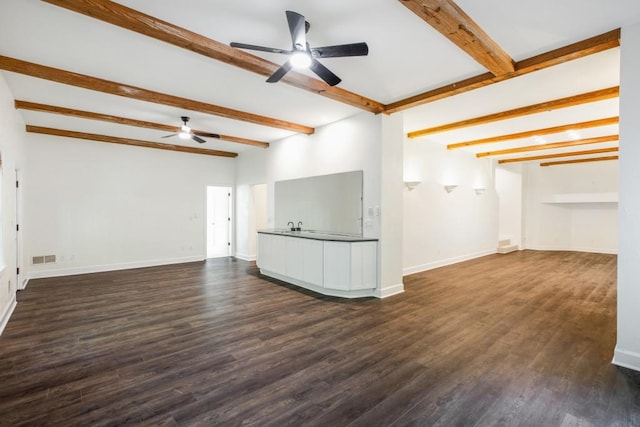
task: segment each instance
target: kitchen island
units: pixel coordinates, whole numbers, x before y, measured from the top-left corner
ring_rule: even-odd
[[[349,298],[376,296],[377,282],[377,263],[378,239],[345,234],[306,230],[300,231],[278,230],[259,230],[258,235],[258,243],[257,264],[262,274],[326,295]]]

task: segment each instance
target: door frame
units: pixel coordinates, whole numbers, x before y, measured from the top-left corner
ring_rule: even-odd
[[[15,247],[16,251],[15,260],[16,271],[15,269],[16,290],[23,290],[26,286],[26,281],[22,281],[22,277],[24,276],[24,267],[21,265],[23,261],[23,250],[22,207],[22,196],[20,182],[20,172],[17,167],[15,170],[15,183],[16,181],[15,194]]]

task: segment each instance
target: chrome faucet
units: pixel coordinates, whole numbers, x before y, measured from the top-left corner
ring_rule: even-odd
[[[295,226],[293,222],[291,221],[290,220],[287,224],[287,226],[290,226],[290,230],[292,231],[296,231],[295,228]]]
[[[302,221],[298,221],[298,222],[297,226],[298,225],[296,229],[296,231],[301,231],[301,226],[303,225]]]

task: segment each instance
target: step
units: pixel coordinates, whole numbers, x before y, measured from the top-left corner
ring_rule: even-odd
[[[516,245],[502,245],[497,247],[497,253],[501,254],[505,254],[513,252],[518,250],[518,246]]]

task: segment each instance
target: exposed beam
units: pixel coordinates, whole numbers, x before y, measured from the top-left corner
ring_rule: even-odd
[[[495,77],[492,73],[486,73],[469,78],[404,99],[392,103],[385,106],[385,113],[389,114],[456,95],[536,71],[620,46],[620,28],[603,34],[516,62],[514,72]]]
[[[151,129],[162,130],[169,132],[179,132],[181,128],[178,126],[173,126],[110,115],[49,105],[19,100],[15,100],[14,104],[16,109],[20,109],[50,113],[102,121]],[[269,147],[269,143],[260,141],[220,134],[220,139],[232,142],[239,143],[265,148]],[[191,129],[196,133],[200,132],[209,133],[206,131]]]
[[[451,0],[400,0],[400,2],[434,28],[496,76],[512,73],[515,69],[513,59],[478,25],[457,5]]]
[[[124,97],[200,112],[270,127],[278,128],[300,133],[313,134],[314,128],[281,120],[210,104],[203,102],[175,96],[107,80],[50,67],[4,56],[0,56],[0,69],[87,89]]]
[[[43,0],[43,1],[120,27],[191,51],[264,76],[270,76],[280,65],[243,51],[236,49],[217,41],[111,1],[103,0]],[[384,109],[384,105],[376,101],[340,88],[327,85],[324,81],[307,76],[301,73],[291,71],[281,81],[297,87],[364,110],[380,114]]]
[[[536,156],[524,157],[517,158],[503,159],[498,161],[499,164],[530,161],[546,159],[553,158],[558,158],[585,155],[605,153],[612,152],[616,152],[620,149],[617,147],[610,147],[612,148],[607,148],[581,151],[552,154]]]
[[[612,117],[608,118],[600,119],[589,121],[534,130],[486,138],[450,144],[446,146],[449,150],[484,144],[494,143],[539,136],[558,133],[567,131],[611,125],[619,123],[619,117]]]
[[[169,144],[158,143],[140,140],[103,135],[57,129],[37,126],[27,125],[25,130],[28,132],[49,135],[79,139],[141,147],[165,150],[197,154],[226,157],[232,158],[237,157],[237,153],[215,150]]]
[[[560,142],[519,147],[488,152],[476,153],[477,158],[493,156],[543,150],[554,149],[575,146],[615,141],[619,139],[619,135],[609,135],[605,136],[597,137]]]
[[[437,133],[499,121],[548,111],[558,109],[619,97],[619,86],[613,87],[541,103],[522,107],[478,117],[429,128],[413,131],[406,134],[410,138],[415,138],[431,134]]]
[[[539,163],[541,167],[558,165],[579,163],[603,161],[618,160],[619,156],[604,156],[600,157],[581,159],[568,160],[562,161],[547,162]]]

